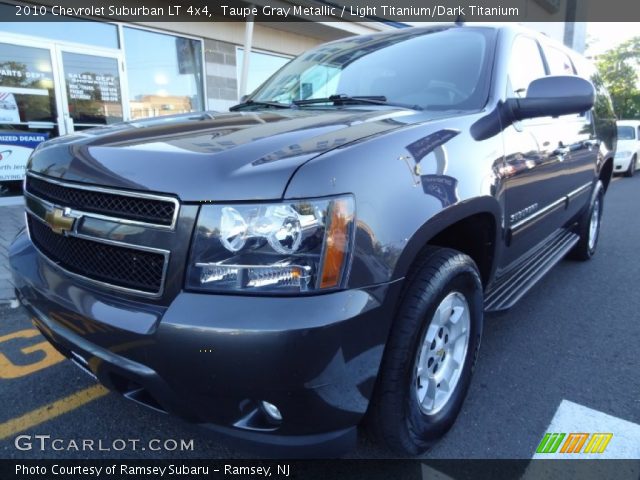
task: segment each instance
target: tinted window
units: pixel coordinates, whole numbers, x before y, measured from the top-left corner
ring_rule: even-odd
[[[511,90],[519,97],[525,97],[530,83],[534,80],[545,76],[546,72],[537,42],[530,37],[518,36],[514,42],[511,54],[508,72]]]
[[[385,35],[361,36],[327,44],[301,55],[286,66],[256,92],[253,100],[287,102],[295,100],[325,98],[338,93],[353,96],[384,96],[388,101],[417,105],[428,108],[453,108],[470,109],[481,108],[486,101],[489,77],[489,55],[495,33],[493,29],[464,27],[464,29],[448,28],[427,31],[408,29],[404,32]]]
[[[635,139],[634,132],[634,128],[630,126],[619,126],[617,127],[618,135],[618,140],[631,140]]]

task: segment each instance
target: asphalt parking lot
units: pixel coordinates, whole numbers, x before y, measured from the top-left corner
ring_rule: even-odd
[[[598,255],[590,262],[563,261],[507,314],[487,316],[480,358],[467,401],[455,426],[425,457],[430,458],[531,458],[542,438],[559,416],[560,407],[574,411],[571,429],[589,431],[588,420],[600,416],[613,434],[619,451],[640,459],[639,445],[628,445],[640,429],[640,280],[640,175],[630,179],[615,179],[607,194]],[[68,361],[61,358],[35,331],[25,310],[4,303],[0,308],[0,458],[251,458],[253,453],[232,448],[222,439],[170,417],[145,409],[103,389]],[[389,455],[364,435],[350,458],[383,458]],[[94,450],[77,451],[71,445],[81,439],[95,441]],[[43,441],[49,447],[42,451],[34,435],[51,435]],[[16,447],[17,435],[31,435],[31,446],[27,440]],[[138,440],[134,450],[130,441],[123,450],[117,440]],[[59,439],[60,451],[51,448],[51,439]]]

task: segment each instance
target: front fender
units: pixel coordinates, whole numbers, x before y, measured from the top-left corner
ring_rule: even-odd
[[[404,127],[330,151],[306,163],[293,175],[285,192],[285,198],[290,199],[328,196],[349,193],[355,196],[357,221],[352,265],[347,283],[347,288],[360,288],[403,278],[418,253],[433,236],[446,227],[470,215],[485,212],[494,216],[496,226],[501,224],[500,203],[504,194],[500,186],[499,167],[503,157],[503,147],[500,135],[480,141],[474,139],[470,133],[470,127],[482,113],[442,118],[421,123],[409,123]]]

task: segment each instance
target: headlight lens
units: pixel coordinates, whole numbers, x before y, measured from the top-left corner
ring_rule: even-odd
[[[256,292],[289,294],[314,292],[323,289],[339,288],[344,285],[350,253],[354,228],[354,202],[351,195],[333,198],[265,204],[203,205],[200,211],[187,274],[187,288],[201,291],[218,292]]]
[[[618,151],[617,153],[616,151],[615,157],[620,158],[626,158],[630,156],[631,156],[632,152],[630,151]]]

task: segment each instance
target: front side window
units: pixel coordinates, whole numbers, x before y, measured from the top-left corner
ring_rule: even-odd
[[[551,75],[575,75],[573,64],[567,54],[556,48],[552,47],[545,47],[544,51]]]
[[[276,102],[288,104],[296,101],[321,99],[336,95],[346,95],[352,97],[378,97],[390,102],[414,105],[428,109],[479,109],[486,103],[490,77],[490,61],[495,35],[494,29],[476,27],[408,30],[404,33],[355,37],[327,44],[303,54],[285,66],[250,98],[258,102]]]
[[[204,99],[202,83],[202,64],[201,41],[125,27],[124,32],[124,44],[128,78],[131,118],[134,119],[198,111],[204,109]]]
[[[537,42],[533,38],[522,36],[518,36],[514,42],[511,54],[508,72],[510,88],[511,88],[510,97],[513,93],[520,98],[526,97],[527,90],[531,82],[546,75],[545,67],[540,52]]]

